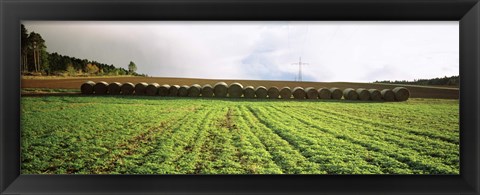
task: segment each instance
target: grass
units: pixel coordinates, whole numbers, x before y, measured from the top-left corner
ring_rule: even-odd
[[[21,91],[23,93],[30,93],[28,94],[35,93],[63,93],[80,92],[80,89],[64,89],[46,88],[22,88]]]
[[[141,97],[46,96],[42,97],[23,97],[21,105],[22,118],[21,145],[21,174],[459,174],[459,100],[421,99],[415,98],[401,102],[319,101],[223,99]]]

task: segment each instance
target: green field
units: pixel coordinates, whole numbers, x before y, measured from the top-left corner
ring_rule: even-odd
[[[315,101],[250,100],[144,97],[114,97],[47,96],[43,97],[22,97],[21,108],[22,117],[21,142],[21,174],[283,174],[459,174],[459,100],[411,99],[405,102]]]

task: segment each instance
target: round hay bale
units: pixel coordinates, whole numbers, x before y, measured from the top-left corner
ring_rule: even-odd
[[[382,100],[382,95],[380,91],[376,89],[370,89],[368,90],[370,93],[370,100],[374,101],[378,101]]]
[[[341,91],[339,88],[331,88],[330,90],[331,94],[331,98],[334,99],[341,99],[343,95],[342,89]]]
[[[179,85],[172,85],[171,87],[170,85],[168,96],[176,96],[178,95],[178,91],[180,87]]]
[[[245,88],[244,86],[243,93],[245,98],[255,98],[255,90],[253,86],[246,86]]]
[[[398,101],[405,101],[409,99],[410,95],[410,93],[408,89],[404,87],[397,87],[392,90],[395,94],[395,100]]]
[[[370,93],[367,89],[363,88],[358,88],[356,91],[358,95],[358,99],[362,101],[366,101],[370,99]]]
[[[121,86],[122,84],[118,82],[113,82],[109,84],[108,87],[108,93],[111,95],[119,95],[121,90]]]
[[[330,90],[326,88],[321,88],[317,90],[318,94],[318,98],[321,99],[331,99],[332,97],[332,95],[331,90]],[[341,90],[337,90],[340,92],[340,98],[342,97]]]
[[[103,81],[99,81],[101,82],[97,82],[94,86],[94,93],[99,95],[106,94],[107,94],[108,90],[108,83],[107,83]]]
[[[94,90],[95,82],[91,81],[86,81],[88,82],[83,83],[80,88],[81,89],[81,93],[84,94],[93,94]]]
[[[280,91],[280,97],[283,99],[290,99],[292,95],[292,92],[290,87],[283,87]]]
[[[319,94],[317,90],[316,89],[312,87],[309,87],[305,89],[306,94],[306,98],[309,99],[318,99],[318,94]]]
[[[243,93],[243,86],[239,83],[232,83],[228,88],[228,96],[232,98],[238,98],[242,97]]]
[[[201,92],[202,97],[213,97],[214,93],[213,87],[211,85],[207,84],[203,86]]]
[[[255,90],[255,94],[257,98],[259,98],[263,99],[267,98],[268,92],[266,87],[262,86],[258,86]]]
[[[355,90],[351,88],[348,88],[343,91],[343,95],[346,100],[358,100],[358,94]]]
[[[123,84],[122,83],[121,90],[121,94],[126,95],[131,95],[133,94],[135,89],[135,85],[133,83],[127,82]]]
[[[158,94],[158,88],[161,86],[157,83],[152,83],[148,85],[145,89],[145,94],[149,96],[153,96]]]
[[[164,84],[165,85],[161,85],[158,89],[158,95],[161,96],[165,96],[169,95],[169,93],[170,85]]]
[[[201,86],[197,84],[194,84],[188,88],[188,96],[191,97],[196,97],[200,96],[202,88]]]
[[[147,94],[145,92],[146,88],[148,85],[148,84],[144,82],[139,82],[141,83],[137,83],[135,86],[135,95],[143,95]]]
[[[178,96],[183,97],[184,97],[188,96],[188,92],[189,86],[185,85],[182,85],[178,90]]]
[[[392,90],[388,89],[383,89],[381,92],[382,98],[383,100],[388,101],[394,101],[395,99],[395,94]]]
[[[279,93],[279,89],[275,86],[273,86],[269,88],[267,92],[269,98],[272,99],[278,99],[280,94]]]
[[[292,93],[294,98],[297,99],[305,99],[306,97],[306,93],[304,88],[300,87],[295,87],[294,89],[293,87],[293,91]]]
[[[225,82],[219,82],[214,85],[214,93],[215,97],[225,97],[227,96],[228,86]]]

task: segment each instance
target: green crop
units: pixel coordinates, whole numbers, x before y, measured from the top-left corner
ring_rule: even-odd
[[[21,174],[28,174],[459,174],[459,100],[411,99],[405,102],[372,102],[327,100],[305,101],[229,99],[177,98],[163,97],[84,96],[46,96],[42,97],[22,97],[21,106]]]

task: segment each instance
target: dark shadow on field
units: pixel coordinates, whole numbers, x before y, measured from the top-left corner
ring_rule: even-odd
[[[337,99],[293,99],[295,98],[289,99],[273,99],[265,98],[267,99],[251,98],[226,98],[204,97],[182,97],[160,96],[147,96],[125,95],[86,95],[79,93],[45,93],[41,94],[22,94],[21,97],[42,97],[53,96],[60,97],[58,96],[73,97],[104,97],[120,99],[145,100],[162,100],[166,101],[175,100],[207,100],[235,102],[324,102],[347,103],[351,103],[355,104],[362,103],[389,103],[386,101],[368,101]]]

